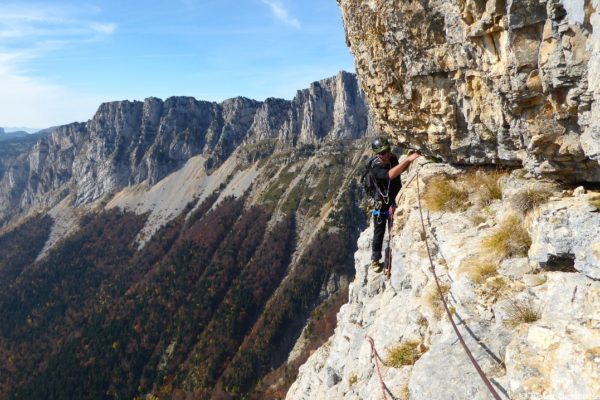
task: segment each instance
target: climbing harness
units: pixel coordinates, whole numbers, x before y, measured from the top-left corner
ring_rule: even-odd
[[[387,186],[384,194],[377,183],[377,181],[371,172],[373,162],[375,162],[376,158],[372,158],[368,163],[368,170],[366,174],[366,178],[370,181],[370,186],[375,188],[376,193],[382,200],[385,205],[390,204],[390,198],[389,193],[390,191],[391,179],[388,179]]]
[[[387,211],[382,211],[373,209],[371,213],[373,216],[377,216],[386,217],[390,216],[390,213]]]
[[[370,344],[371,348],[371,358],[376,360],[375,361],[376,368],[378,375],[382,392],[383,400],[387,400],[385,383],[384,382],[381,373],[379,365],[379,360],[381,359],[375,348],[375,345],[373,339],[368,335],[366,335],[365,338]]]
[[[434,277],[438,292],[446,313],[459,340],[468,357],[486,386],[493,396],[495,400],[502,400],[498,394],[489,380],[472,354],[460,332],[449,309],[440,284],[435,268],[429,247],[424,221],[421,204],[421,200],[419,180],[419,174],[417,169],[416,173],[418,205],[425,243],[430,264],[430,269]]]

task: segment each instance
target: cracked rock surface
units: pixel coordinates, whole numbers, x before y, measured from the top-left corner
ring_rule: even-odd
[[[380,128],[401,143],[453,163],[523,165],[531,174],[575,181],[600,182],[600,0],[438,0],[424,1],[376,0],[337,0],[342,12],[348,44],[355,56],[356,69],[370,107]]]

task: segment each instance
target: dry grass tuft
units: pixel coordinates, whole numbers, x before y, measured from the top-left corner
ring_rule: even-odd
[[[589,199],[589,203],[593,206],[598,210],[600,211],[600,196],[596,197],[591,197],[593,198]]]
[[[491,172],[476,171],[476,172],[465,175],[462,179],[463,185],[473,190],[477,203],[483,206],[491,204],[494,200],[498,200],[502,199],[502,191],[499,182],[500,178],[507,174],[499,171]]]
[[[496,276],[489,278],[482,284],[479,287],[478,293],[480,298],[484,303],[488,304],[492,304],[496,303],[499,299],[505,297],[510,289],[510,283],[508,279],[500,275],[496,275]]]
[[[399,395],[397,396],[399,400],[409,400],[410,398],[410,391],[407,383],[401,388]]]
[[[349,378],[348,381],[349,386],[351,386],[355,385],[358,381],[358,377],[356,373],[352,373]]]
[[[498,266],[497,262],[489,259],[479,258],[471,258],[464,261],[461,265],[460,269],[465,272],[471,281],[477,284],[482,284],[489,278],[497,275],[497,270]]]
[[[534,306],[531,300],[510,300],[506,309],[507,318],[505,322],[508,326],[513,327],[523,323],[533,323],[541,318],[541,311],[539,307]]]
[[[449,211],[454,212],[467,210],[469,194],[466,189],[451,179],[446,177],[437,177],[432,179],[428,183],[423,197],[426,205],[432,211]]]
[[[494,200],[503,198],[499,183],[499,179],[506,173],[498,172],[489,172],[477,171],[467,173],[459,177],[452,178],[448,177],[435,177],[428,182],[424,195],[424,199],[427,206],[431,211],[447,211],[454,212],[465,211],[470,205],[475,204],[483,207],[491,204]]]
[[[514,215],[511,215],[503,221],[492,235],[483,239],[482,247],[501,259],[522,256],[526,256],[531,244],[531,239],[529,234],[525,228],[521,219]]]
[[[403,366],[413,365],[422,355],[427,349],[417,341],[408,341],[388,350],[385,362],[386,365],[395,368],[399,368]]]
[[[551,195],[552,195],[552,191],[548,188],[538,187],[530,187],[517,193],[513,196],[512,201],[513,207],[522,214],[525,215],[531,211],[538,206],[548,201]]]
[[[473,225],[477,226],[485,222],[486,222],[487,219],[485,215],[481,213],[477,213],[469,217],[469,219],[473,224]]]
[[[445,312],[445,310],[436,285],[434,283],[429,286],[425,295],[426,302],[428,306],[432,309],[435,318],[440,319]],[[446,298],[450,288],[447,284],[441,282],[441,290],[444,297]]]

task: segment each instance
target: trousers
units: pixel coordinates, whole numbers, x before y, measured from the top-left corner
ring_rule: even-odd
[[[380,211],[387,213],[381,216],[373,215],[374,229],[372,244],[372,252],[371,261],[379,261],[382,256],[382,248],[387,225],[389,222],[389,218],[387,214],[388,209]]]

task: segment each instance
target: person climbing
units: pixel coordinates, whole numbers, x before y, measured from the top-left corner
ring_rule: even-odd
[[[372,195],[372,209],[374,228],[372,245],[371,266],[372,270],[377,273],[382,271],[383,267],[380,261],[382,254],[382,248],[387,224],[392,222],[389,221],[395,210],[396,206],[395,199],[401,188],[401,182],[400,175],[409,167],[412,162],[420,156],[419,152],[412,153],[399,162],[398,157],[392,153],[389,141],[383,137],[377,137],[372,142],[371,146],[375,156],[368,161],[367,168],[367,178],[372,181],[374,188]]]

